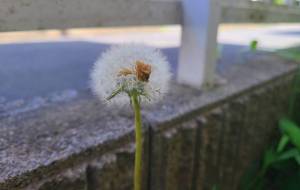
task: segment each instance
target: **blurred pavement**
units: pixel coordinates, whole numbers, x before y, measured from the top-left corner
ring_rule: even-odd
[[[89,88],[89,75],[92,65],[98,57],[109,45],[122,42],[141,42],[162,48],[167,57],[172,64],[172,71],[176,74],[176,69],[178,53],[178,49],[180,42],[180,26],[159,26],[161,27],[117,28],[91,29],[74,29],[60,32],[55,30],[38,32],[34,31],[28,32],[1,33],[0,36],[0,68],[0,104],[2,98],[8,101],[20,99],[30,99],[34,97],[46,96],[54,92],[60,92],[66,90],[71,90],[76,91]],[[259,41],[259,48],[264,49],[274,49],[287,47],[300,44],[300,24],[259,25],[253,24],[241,24],[237,25],[229,24],[221,24],[219,31],[218,41],[222,46],[222,58],[219,63],[218,68],[219,73],[229,65],[243,62],[240,53],[247,51],[249,42],[255,39]]]

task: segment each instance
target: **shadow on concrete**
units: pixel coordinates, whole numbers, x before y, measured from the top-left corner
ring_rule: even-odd
[[[4,97],[8,101],[19,99],[30,99],[39,96],[43,97],[55,92],[59,92],[68,89],[78,91],[87,89],[89,85],[89,75],[93,64],[102,52],[110,46],[107,44],[97,43],[77,41],[71,42],[50,42],[36,43],[16,44],[0,45],[0,97]],[[219,60],[218,67],[218,72],[223,72],[221,71],[234,64],[238,64],[243,62],[240,55],[247,48],[243,46],[238,46],[227,44],[222,44],[222,59]],[[166,48],[162,49],[172,66],[172,72],[175,74],[178,62],[178,48]]]

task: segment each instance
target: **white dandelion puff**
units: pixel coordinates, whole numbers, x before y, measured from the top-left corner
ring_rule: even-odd
[[[157,49],[143,45],[137,44],[125,44],[121,45],[113,46],[103,54],[95,64],[91,76],[91,85],[94,92],[101,100],[105,101],[109,100],[112,104],[123,105],[128,103],[128,95],[134,91],[138,93],[141,101],[147,103],[156,103],[161,100],[168,90],[169,84],[171,77],[169,65],[165,56]]]

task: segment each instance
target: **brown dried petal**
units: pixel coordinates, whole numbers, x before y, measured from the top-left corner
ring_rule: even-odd
[[[135,68],[136,72],[136,76],[138,80],[145,82],[149,82],[148,81],[150,77],[151,71],[151,65],[147,64],[145,64],[145,63],[141,61],[137,61],[136,64]]]

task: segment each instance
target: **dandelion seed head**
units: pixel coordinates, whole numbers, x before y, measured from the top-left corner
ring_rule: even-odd
[[[169,65],[165,56],[158,50],[152,47],[138,44],[124,44],[113,46],[107,51],[102,54],[95,64],[91,74],[91,86],[93,91],[101,100],[105,101],[114,91],[122,86],[123,87],[122,92],[118,94],[108,102],[112,105],[124,105],[129,103],[128,94],[125,92],[129,92],[132,90],[137,90],[141,93],[148,95],[146,96],[140,96],[142,102],[144,103],[151,104],[156,103],[161,100],[168,90],[171,77]]]

